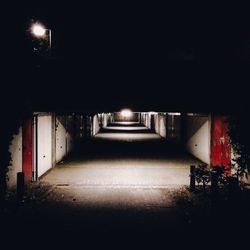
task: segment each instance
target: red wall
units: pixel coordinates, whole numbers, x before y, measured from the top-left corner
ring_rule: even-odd
[[[211,165],[212,167],[217,166],[223,166],[228,173],[230,173],[231,157],[231,146],[228,133],[228,124],[226,120],[226,116],[220,116],[216,115],[218,116],[212,116],[211,137]]]
[[[22,130],[22,170],[24,174],[25,180],[25,182],[30,182],[32,179],[32,165],[33,159],[32,155],[33,147],[33,127],[32,125],[33,121],[32,117],[30,117],[23,123]]]

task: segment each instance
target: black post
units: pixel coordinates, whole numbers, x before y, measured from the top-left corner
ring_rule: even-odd
[[[195,167],[196,166],[192,165],[190,167],[190,191],[195,191]]]
[[[17,191],[16,189],[17,200],[20,201],[23,199],[24,193],[24,173],[22,172],[18,172],[17,175]]]

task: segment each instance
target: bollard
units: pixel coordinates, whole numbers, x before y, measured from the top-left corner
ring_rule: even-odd
[[[213,170],[212,172],[211,170],[211,192],[212,196],[217,196],[218,192],[218,187],[219,189],[218,182],[218,175],[217,171]]]
[[[196,166],[192,165],[190,167],[190,191],[195,191],[195,167]]]
[[[17,200],[19,201],[23,200],[24,194],[24,173],[22,172],[18,172],[17,175],[17,191],[16,189]]]

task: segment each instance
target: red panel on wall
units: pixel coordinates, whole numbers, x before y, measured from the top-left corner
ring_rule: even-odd
[[[226,121],[226,117],[224,116],[213,116],[212,119],[212,123],[211,144],[211,166],[223,166],[228,172],[229,174],[231,162],[231,147],[228,133],[228,125]]]
[[[22,170],[24,174],[25,178],[25,182],[28,182],[32,180],[32,166],[33,158],[32,160],[33,142],[33,127],[32,125],[33,121],[32,117],[30,118],[29,118],[23,123],[22,130]]]

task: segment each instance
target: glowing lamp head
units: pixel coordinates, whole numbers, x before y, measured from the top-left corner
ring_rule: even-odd
[[[37,37],[43,37],[45,35],[46,31],[46,30],[43,25],[37,23],[33,25],[32,28],[32,33]]]
[[[128,109],[125,109],[121,111],[121,115],[126,118],[133,116],[132,115],[132,111]]]

